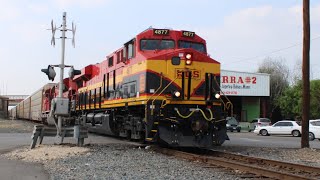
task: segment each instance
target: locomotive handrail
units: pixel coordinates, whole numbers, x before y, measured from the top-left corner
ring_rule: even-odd
[[[161,72],[160,76],[161,74],[160,83],[160,84],[158,88],[157,89],[147,101],[147,104],[149,100],[161,89],[162,85],[163,74]]]
[[[178,77],[177,77],[171,81],[168,85],[164,87],[162,91],[157,95],[157,97],[152,100],[152,104],[151,104],[153,108],[153,104],[156,99],[171,85]],[[153,109],[152,107],[151,114],[152,116],[153,114]]]
[[[224,105],[224,110],[229,109],[231,105],[231,116],[233,116],[233,105],[231,101],[229,99],[221,89],[220,86],[217,81],[215,77],[214,79],[215,83],[217,84],[220,89],[220,91],[227,100],[229,102],[225,103],[222,99],[221,97],[220,100]]]
[[[160,75],[161,75],[160,78],[161,76],[160,81],[160,82],[159,86],[152,96],[148,99],[147,98],[145,109],[145,117],[147,117],[147,111],[148,101],[160,90],[162,86],[162,82],[163,76],[162,71]],[[153,116],[153,112],[152,110],[152,114]]]

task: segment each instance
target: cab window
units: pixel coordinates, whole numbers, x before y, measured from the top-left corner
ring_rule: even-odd
[[[143,50],[156,50],[156,49],[160,50],[169,49],[173,49],[175,45],[174,41],[172,40],[164,40],[148,39],[144,39],[140,41],[140,49]]]
[[[130,59],[134,57],[135,57],[135,39],[133,39],[128,42],[124,44],[123,57],[123,61],[127,61],[125,60]]]
[[[203,53],[206,53],[205,46],[204,44],[200,43],[185,41],[179,41],[178,43],[178,47],[181,48],[191,48]]]
[[[133,44],[128,44],[128,57],[129,59],[133,57],[134,57],[134,48]]]

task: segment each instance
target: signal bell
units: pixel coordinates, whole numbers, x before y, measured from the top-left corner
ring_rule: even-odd
[[[47,69],[41,69],[41,71],[45,73],[48,77],[48,79],[54,81],[54,79],[56,75],[56,73],[53,67],[49,65]]]

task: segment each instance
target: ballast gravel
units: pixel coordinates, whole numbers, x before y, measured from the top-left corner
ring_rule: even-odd
[[[61,155],[61,158],[50,158],[50,152],[46,153],[46,155],[39,153],[39,156],[48,156],[48,158],[25,158],[17,155],[17,152],[5,155],[8,157],[14,157],[22,160],[42,163],[50,175],[52,180],[69,179],[95,179],[93,180],[107,179],[186,179],[242,179],[235,175],[227,174],[222,172],[218,169],[213,169],[206,167],[199,163],[176,159],[176,158],[156,153],[147,148],[138,148],[138,147],[125,144],[112,144],[110,145],[92,145],[84,147],[86,150],[77,150],[77,153],[72,153]],[[19,150],[25,153],[27,146],[25,150]],[[29,154],[35,154],[36,150]]]
[[[232,171],[221,168],[216,168],[206,167],[201,163],[182,160],[177,158],[156,153],[151,149],[127,144],[87,145],[84,147],[77,147],[71,144],[64,145],[41,145],[31,150],[27,147],[17,149],[4,155],[11,159],[17,159],[29,162],[35,162],[42,163],[53,180],[68,179],[86,179],[95,180],[106,179],[110,180],[117,179],[209,179],[246,179],[240,171]],[[219,150],[235,152],[241,154],[266,158],[314,166],[320,166],[320,151],[315,149],[288,149],[266,148],[259,148],[235,146],[220,146]]]

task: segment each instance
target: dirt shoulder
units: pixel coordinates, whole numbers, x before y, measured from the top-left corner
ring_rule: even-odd
[[[0,118],[0,133],[29,133],[33,131],[33,127],[37,124],[24,120],[12,120],[4,119]]]

